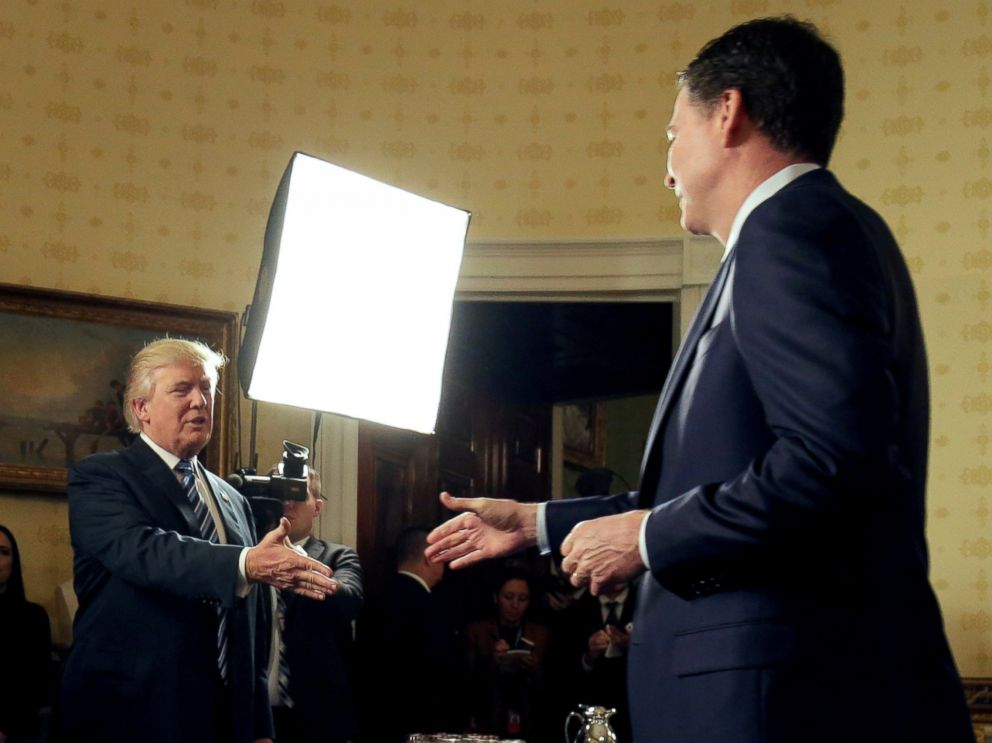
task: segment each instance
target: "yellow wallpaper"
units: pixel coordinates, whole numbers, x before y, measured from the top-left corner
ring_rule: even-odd
[[[703,42],[734,22],[786,11],[815,21],[832,36],[845,58],[849,81],[848,116],[834,167],[847,186],[878,208],[897,231],[915,276],[929,344],[934,394],[930,529],[934,576],[959,664],[966,675],[992,675],[992,450],[990,201],[992,197],[992,3],[981,1],[738,0],[590,2],[586,0],[461,0],[298,2],[271,0],[5,0],[0,7],[0,281],[234,310],[250,301],[268,206],[284,165],[296,148],[474,212],[471,240],[611,239],[679,234],[676,204],[661,188],[665,126],[674,94],[673,74]],[[56,499],[31,499],[0,495],[0,521],[18,522],[38,546],[30,550],[35,599],[46,603],[56,580],[69,576],[64,548],[64,506]]]

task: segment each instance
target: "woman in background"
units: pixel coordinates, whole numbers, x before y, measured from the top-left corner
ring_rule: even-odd
[[[532,587],[529,573],[519,568],[509,568],[498,579],[495,599],[497,616],[472,623],[466,629],[468,667],[472,691],[474,727],[480,731],[518,738],[527,738],[535,729],[535,700],[540,690],[542,663],[549,641],[549,632],[544,626],[528,620],[527,612],[531,599]]]
[[[48,699],[51,652],[50,626],[47,614],[41,606],[27,601],[25,597],[19,550],[12,532],[0,524],[0,660],[0,743],[23,743],[40,740],[41,730],[39,711]]]

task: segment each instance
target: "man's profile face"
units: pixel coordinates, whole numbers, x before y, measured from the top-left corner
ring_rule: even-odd
[[[289,538],[294,542],[298,542],[311,534],[313,522],[322,509],[323,500],[316,496],[311,482],[307,489],[307,497],[306,501],[284,500],[282,504],[283,514],[290,522]]]
[[[214,380],[199,365],[181,362],[153,370],[151,392],[147,398],[135,400],[135,411],[142,424],[142,431],[158,445],[181,458],[190,458],[200,452],[209,441],[212,431],[212,413],[214,397]]]
[[[711,234],[716,226],[713,219],[713,193],[719,180],[721,163],[719,158],[720,150],[719,133],[715,117],[706,108],[691,101],[687,89],[683,87],[676,98],[670,123],[666,129],[669,141],[665,186],[674,190],[680,205],[682,227],[692,234]]]

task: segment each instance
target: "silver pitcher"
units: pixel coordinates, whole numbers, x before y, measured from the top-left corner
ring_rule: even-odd
[[[591,705],[580,705],[579,710],[568,713],[565,723],[565,735],[566,743],[617,743],[617,737],[609,722],[609,718],[616,713],[615,709]],[[580,726],[574,738],[570,737],[570,728],[573,720],[579,720]]]

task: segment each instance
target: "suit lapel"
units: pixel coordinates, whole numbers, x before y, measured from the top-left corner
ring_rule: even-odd
[[[177,478],[160,457],[140,438],[121,454],[147,484],[148,488],[139,488],[137,494],[150,512],[157,514],[162,518],[162,523],[168,523],[174,519],[176,509],[186,526],[186,533],[199,536],[199,529],[192,507],[187,499]]]
[[[691,324],[685,339],[681,345],[663,387],[650,428],[641,469],[642,497],[645,483],[656,474],[652,470],[657,467],[660,459],[660,445],[656,440],[660,433],[672,399],[690,365],[699,339],[708,328],[722,293],[734,256],[733,249],[722,263],[707,292]]]
[[[319,561],[319,557],[322,551],[321,542],[316,539],[312,536],[309,536],[303,545],[304,551],[312,558]],[[283,592],[283,597],[286,607],[287,618],[293,613],[295,607],[299,601],[306,602],[311,600],[300,597],[291,591]]]
[[[312,536],[309,536],[303,546],[305,552],[312,558],[319,561],[323,548],[321,542]]]
[[[214,497],[214,501],[223,522],[228,544],[250,546],[250,539],[240,511],[225,490],[224,483],[214,474],[203,468],[203,472]]]

